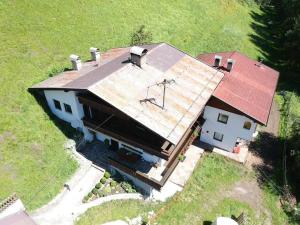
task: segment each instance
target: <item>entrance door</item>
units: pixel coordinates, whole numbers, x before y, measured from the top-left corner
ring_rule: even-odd
[[[112,139],[111,140],[111,150],[117,151],[119,148],[119,143],[116,141]]]

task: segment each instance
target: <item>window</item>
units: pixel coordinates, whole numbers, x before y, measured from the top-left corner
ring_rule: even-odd
[[[61,105],[59,101],[55,99],[53,99],[54,105],[56,109],[61,110]]]
[[[72,114],[72,111],[71,106],[65,103],[64,104],[65,111],[71,114]]]
[[[244,124],[243,128],[249,130],[251,129],[251,122],[250,121],[246,121]]]
[[[220,122],[226,124],[227,124],[228,119],[228,115],[223,114],[219,113],[218,118],[218,122]]]
[[[214,139],[219,141],[222,142],[223,138],[223,134],[222,134],[218,132],[214,132],[214,136],[213,137]]]

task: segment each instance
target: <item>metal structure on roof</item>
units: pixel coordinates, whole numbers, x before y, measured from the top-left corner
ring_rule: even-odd
[[[88,88],[89,91],[112,105],[145,126],[174,144],[177,144],[191,124],[196,120],[215,89],[223,77],[223,73],[216,70],[181,52],[166,44],[161,44],[147,53],[145,66],[142,68],[129,64],[116,71]],[[157,53],[163,58],[164,51],[166,55],[165,58],[171,58],[172,60],[166,62],[167,66],[160,62],[158,67],[153,59]],[[149,85],[161,83],[164,80],[176,80],[173,84],[169,85],[164,97],[163,97],[165,85],[154,85],[149,89]],[[148,92],[148,99],[155,99],[155,104],[149,101],[139,102],[143,99]],[[157,107],[157,105],[164,105],[164,107]],[[168,54],[171,52],[173,56]]]
[[[69,76],[68,72],[62,74],[58,77],[34,86],[33,88],[41,89],[52,88],[87,90],[113,106],[146,127],[172,143],[176,145],[180,140],[188,129],[197,119],[211,96],[223,77],[223,73],[203,63],[168,44],[163,43],[159,44],[144,45],[141,49],[147,49],[147,53],[142,57],[145,57],[145,62],[141,68],[127,60],[130,58],[130,48],[125,48],[109,61],[91,69],[94,66],[82,67],[88,72],[76,71],[71,71],[76,78],[69,80],[64,77]],[[151,101],[142,101],[147,96]]]

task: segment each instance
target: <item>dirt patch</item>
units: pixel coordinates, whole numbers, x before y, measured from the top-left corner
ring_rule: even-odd
[[[273,101],[271,109],[269,116],[269,118],[267,126],[260,126],[258,127],[258,131],[269,133],[275,135],[273,136],[278,136],[279,130],[280,112],[279,108],[274,98]]]
[[[230,189],[230,190],[225,193],[225,197],[229,197],[248,204],[251,208],[255,210],[257,218],[261,217],[262,214],[265,219],[264,224],[267,225],[271,225],[272,217],[270,212],[264,207],[262,198],[263,200],[262,192],[256,180],[243,180],[238,182]]]
[[[246,203],[250,205],[251,207],[257,211],[261,211],[262,199],[262,194],[258,184],[255,180],[251,180],[247,181],[240,181],[235,184],[230,191],[227,192],[226,195],[227,196]]]
[[[31,148],[34,152],[39,153],[40,153],[42,149],[42,145],[38,143],[34,142],[35,143],[31,144]]]
[[[16,136],[11,132],[10,131],[6,131],[0,135],[0,145],[2,142],[3,144],[6,139],[16,140]]]

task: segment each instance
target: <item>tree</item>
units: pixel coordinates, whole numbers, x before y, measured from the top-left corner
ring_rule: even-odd
[[[132,33],[131,38],[131,46],[136,45],[140,45],[150,43],[152,42],[152,34],[151,32],[146,30],[145,27],[145,25],[141,25],[136,31]]]

